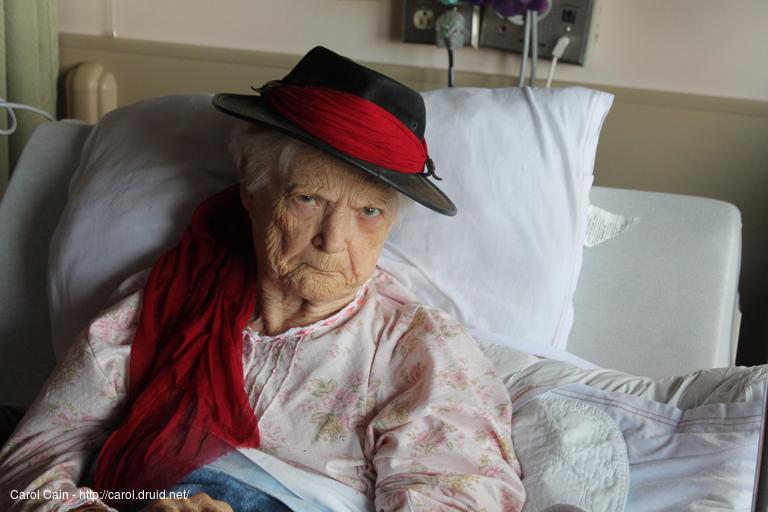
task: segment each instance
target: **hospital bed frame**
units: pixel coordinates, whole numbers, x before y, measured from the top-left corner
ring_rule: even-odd
[[[710,199],[658,193],[594,187],[591,202],[610,211],[640,218],[623,235],[586,250],[575,300],[575,319],[568,350],[599,365],[641,375],[657,377],[688,373],[697,369],[733,365],[740,318],[737,287],[741,249],[741,224],[738,210],[730,204]],[[0,405],[28,406],[54,366],[46,291],[48,243],[66,201],[69,180],[79,161],[80,150],[92,126],[78,122],[62,121],[40,125],[22,154],[0,206],[0,332]]]

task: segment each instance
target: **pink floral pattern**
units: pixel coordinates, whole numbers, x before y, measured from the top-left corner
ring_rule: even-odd
[[[520,511],[525,498],[518,465],[510,439],[510,401],[492,366],[459,324],[443,313],[419,305],[415,297],[388,274],[377,270],[348,306],[327,319],[268,338],[246,328],[243,334],[243,364],[245,387],[260,424],[261,449],[297,467],[318,471],[375,498],[376,510],[425,510]],[[97,318],[76,342],[47,383],[44,390],[0,454],[0,510],[69,510],[84,503],[77,485],[104,439],[119,421],[126,394],[126,372],[140,304],[140,292],[131,293]],[[10,490],[29,492],[49,490],[69,493],[68,498],[10,500]]]

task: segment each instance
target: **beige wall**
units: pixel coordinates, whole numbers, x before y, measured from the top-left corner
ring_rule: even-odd
[[[599,38],[587,67],[561,64],[557,77],[567,81],[768,101],[768,70],[764,64],[768,41],[768,0],[601,0]],[[119,37],[302,55],[315,44],[322,44],[353,58],[373,62],[440,68],[446,64],[445,52],[428,46],[405,44],[398,40],[394,27],[400,23],[400,0],[126,0],[114,0],[116,29]],[[110,32],[109,11],[110,0],[58,0],[61,32],[102,35]],[[499,74],[515,74],[519,65],[517,56],[486,49],[463,49],[457,53],[456,62],[460,70]]]

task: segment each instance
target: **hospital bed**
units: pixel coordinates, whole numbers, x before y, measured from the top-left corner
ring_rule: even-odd
[[[734,206],[712,199],[592,186],[589,198],[592,205],[635,220],[624,232],[593,247],[585,248],[573,304],[573,324],[565,351],[555,347],[540,352],[495,344],[493,337],[476,336],[508,385],[518,390],[535,381],[536,371],[558,381],[558,397],[581,392],[572,386],[587,385],[612,392],[621,391],[643,399],[655,400],[686,409],[718,394],[734,402],[764,400],[765,372],[740,373],[735,368],[690,374],[701,369],[732,367],[735,359],[740,314],[737,288],[741,248],[739,212]],[[94,126],[70,120],[41,124],[27,144],[0,205],[0,353],[0,404],[23,407],[30,403],[55,364],[56,357],[51,339],[71,327],[62,327],[61,318],[52,327],[49,312],[50,283],[48,279],[51,239],[73,192],[70,182]],[[138,258],[122,269],[121,279],[152,262]],[[120,280],[111,275],[110,287]],[[583,359],[595,365],[580,364]],[[597,370],[594,365],[612,370]]]

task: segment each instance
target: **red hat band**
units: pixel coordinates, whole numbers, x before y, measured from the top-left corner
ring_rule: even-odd
[[[395,171],[408,174],[421,174],[428,167],[428,174],[432,174],[433,166],[429,158],[425,139],[420,139],[398,119],[385,109],[370,101],[350,93],[324,87],[300,86],[272,82],[262,89],[262,95],[270,105],[289,121],[306,132],[349,156]]]

